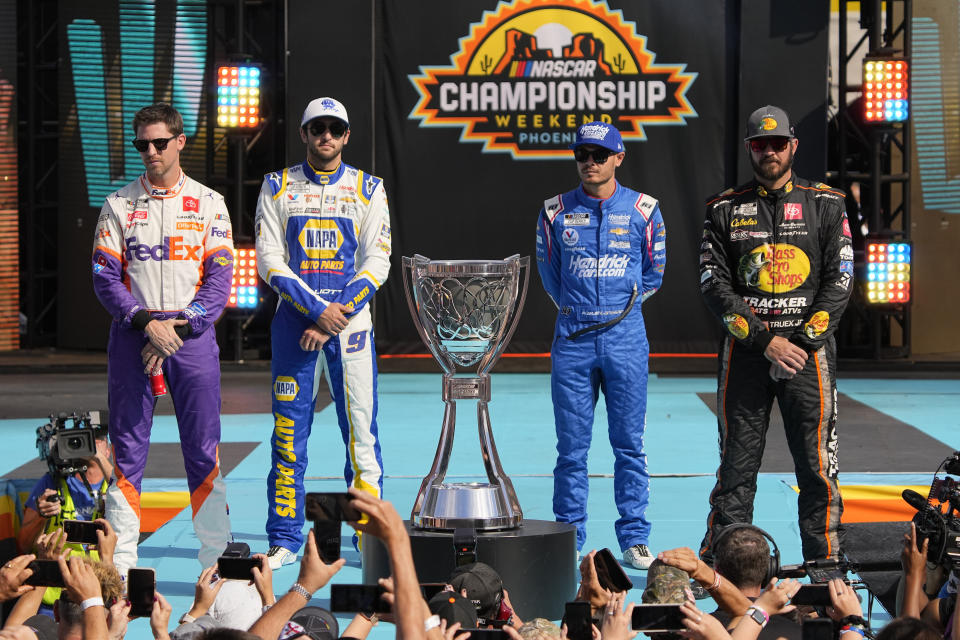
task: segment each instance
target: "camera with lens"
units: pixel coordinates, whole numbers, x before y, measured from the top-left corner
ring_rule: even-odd
[[[960,568],[960,483],[954,476],[960,476],[960,450],[943,461],[935,473],[928,496],[924,499],[922,495],[910,490],[904,490],[903,499],[918,510],[913,519],[916,529],[918,546],[925,538],[928,542],[927,560],[948,569]]]
[[[87,461],[97,454],[96,439],[103,436],[107,427],[107,411],[90,411],[79,413],[51,415],[47,423],[38,427],[36,445],[40,459],[47,462],[51,475],[58,476],[66,476],[85,471],[88,466]]]

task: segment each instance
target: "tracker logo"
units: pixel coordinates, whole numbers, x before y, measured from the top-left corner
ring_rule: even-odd
[[[326,219],[308,219],[299,235],[299,241],[307,256],[312,259],[329,259],[335,257],[343,242],[343,236],[335,221]]]
[[[617,255],[606,254],[598,258],[575,254],[571,257],[569,268],[571,273],[580,278],[605,277],[621,277],[625,275],[627,266],[630,258],[627,254]]]
[[[418,73],[407,76],[420,96],[408,118],[420,121],[420,126],[461,128],[460,140],[483,143],[483,153],[509,153],[513,158],[568,159],[578,126],[594,121],[616,125],[625,140],[646,140],[645,125],[685,125],[687,118],[698,116],[686,95],[697,76],[682,63],[655,64],[656,53],[647,49],[647,36],[638,33],[636,22],[625,19],[622,10],[612,11],[604,0],[512,0],[498,3],[496,10],[484,12],[478,22],[465,26],[459,51],[452,55],[450,66],[421,66]]]
[[[125,239],[126,247],[125,256],[128,261],[135,259],[142,261],[152,260],[157,261],[167,260],[180,261],[201,261],[201,245],[193,245],[183,244],[183,236],[164,237],[162,244],[152,246],[139,243],[136,235]]]
[[[89,206],[99,207],[105,197],[132,180],[144,170],[140,155],[126,140],[126,128],[139,108],[153,103],[166,91],[173,80],[169,102],[183,115],[184,133],[189,137],[196,135],[200,112],[200,100],[206,84],[193,78],[203,78],[207,65],[207,3],[203,0],[176,0],[176,7],[160,10],[153,1],[116,0],[117,20],[100,24],[90,18],[74,18],[66,27],[66,32],[76,105],[77,136],[81,144]],[[79,10],[71,7],[71,13],[82,15]],[[123,122],[123,130],[113,123]]]

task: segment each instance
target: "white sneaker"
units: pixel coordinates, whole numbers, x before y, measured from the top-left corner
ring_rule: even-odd
[[[624,551],[623,556],[623,562],[637,569],[643,570],[647,570],[653,562],[654,558],[646,544],[636,544]]]
[[[292,564],[297,561],[297,555],[293,552],[279,545],[272,545],[267,554],[269,564],[272,570],[278,569],[282,566]]]

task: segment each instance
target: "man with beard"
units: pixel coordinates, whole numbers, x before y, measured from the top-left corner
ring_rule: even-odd
[[[259,274],[281,297],[271,326],[274,428],[271,440],[272,460],[268,480],[268,557],[272,569],[294,562],[303,541],[304,507],[303,478],[307,463],[307,446],[321,373],[327,379],[346,451],[345,483],[379,497],[382,490],[382,464],[377,424],[377,363],[369,302],[388,277],[391,236],[387,199],[382,179],[343,163],[341,154],[351,135],[346,108],[334,98],[322,97],[309,102],[301,119],[300,136],[306,147],[306,160],[264,177],[255,221]],[[355,534],[354,543],[359,549],[360,540]]]
[[[842,505],[838,484],[836,420],[836,350],[833,335],[848,300],[853,282],[853,254],[843,192],[794,176],[792,166],[798,142],[785,110],[769,105],[754,111],[748,119],[745,144],[754,172],[754,180],[727,190],[708,200],[700,256],[700,288],[706,304],[727,329],[719,353],[717,413],[721,454],[716,485],[711,494],[707,533],[701,546],[701,556],[711,561],[713,536],[724,526],[739,522],[752,523],[754,497],[773,398],[778,400],[799,485],[798,512],[804,559],[841,556],[840,523]]]

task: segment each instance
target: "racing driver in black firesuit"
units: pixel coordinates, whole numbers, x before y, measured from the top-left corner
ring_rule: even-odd
[[[717,411],[720,443],[720,464],[710,502],[707,532],[700,553],[709,561],[713,537],[727,524],[752,521],[754,497],[773,398],[779,402],[799,488],[798,509],[803,555],[806,560],[841,556],[840,524],[842,504],[838,483],[836,419],[836,348],[833,335],[848,300],[853,282],[853,254],[843,192],[821,184],[795,177],[791,168],[798,141],[785,111],[769,105],[756,110],[748,119],[745,144],[754,172],[754,180],[723,192],[708,200],[700,256],[700,289],[707,305],[727,330],[719,354]]]

